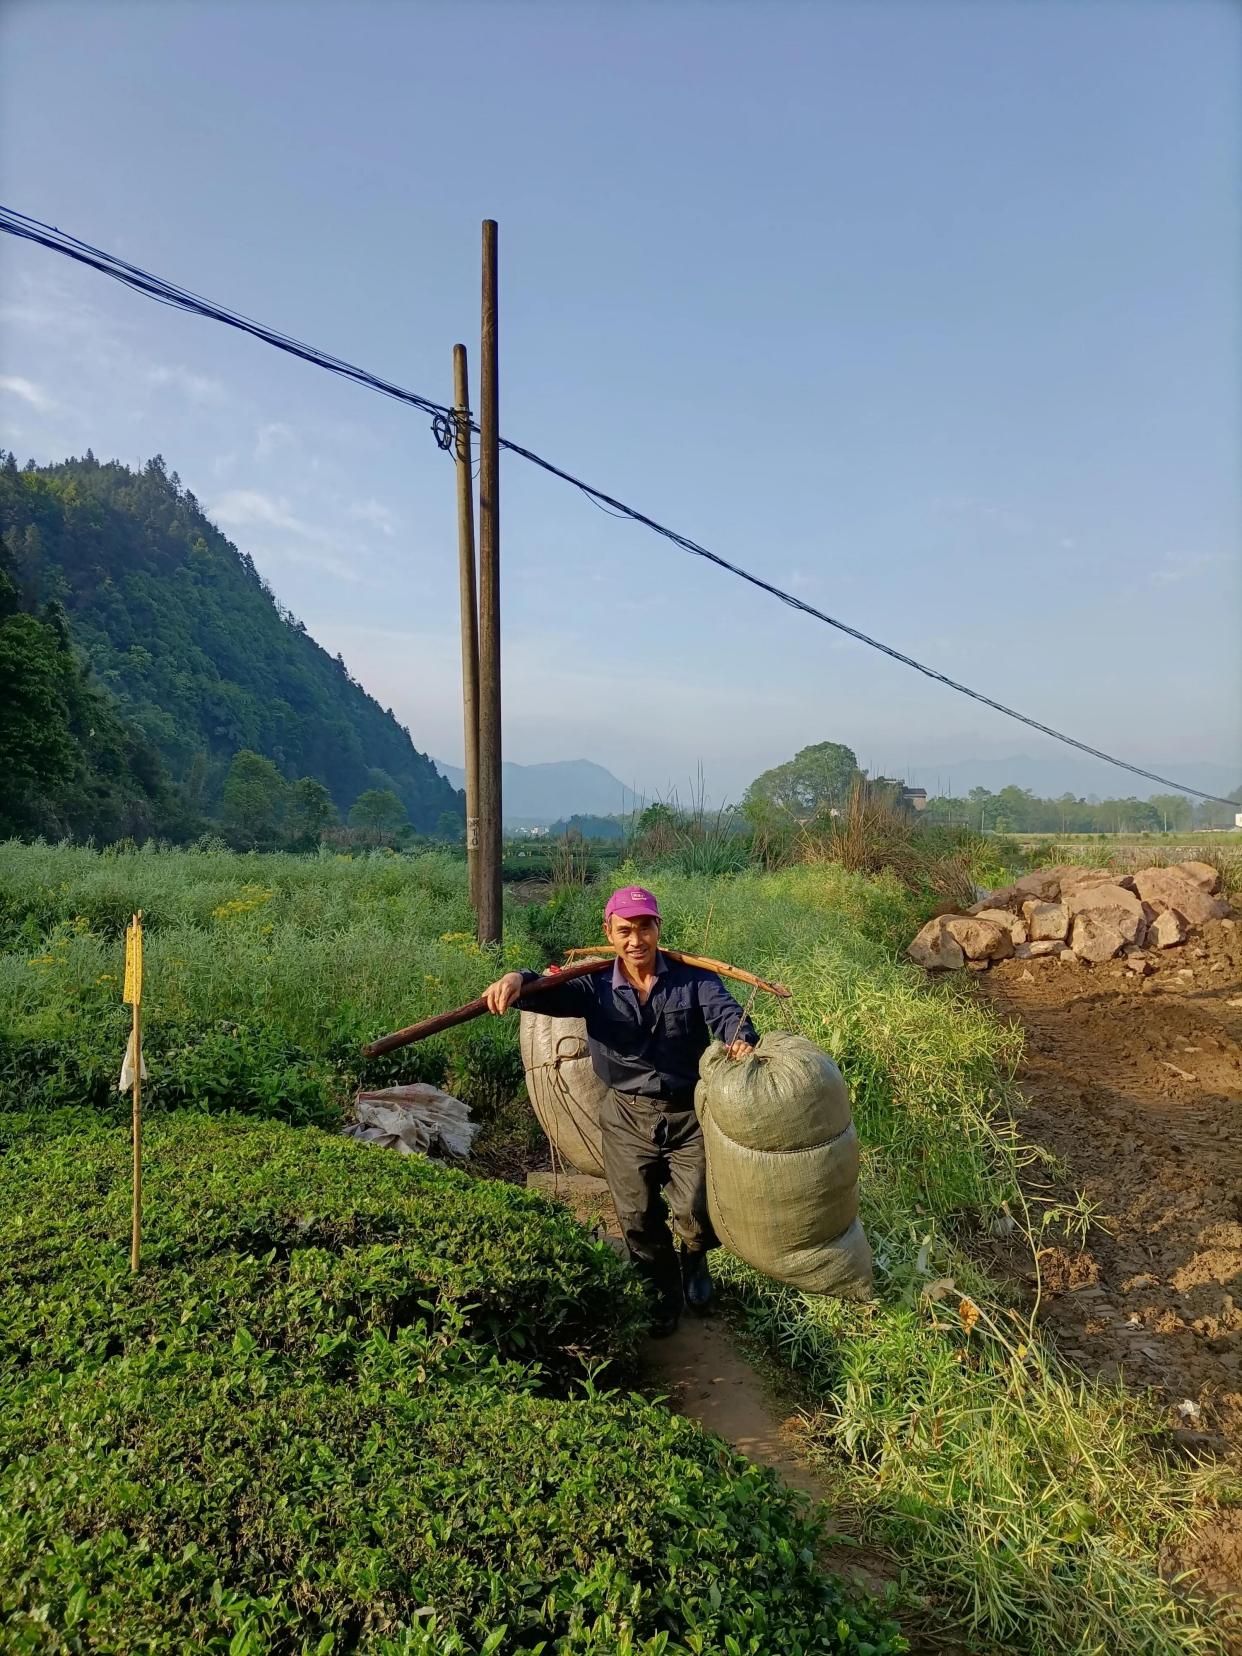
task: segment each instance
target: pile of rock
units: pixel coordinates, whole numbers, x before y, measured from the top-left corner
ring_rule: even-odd
[[[1198,925],[1228,916],[1228,906],[1218,895],[1220,873],[1208,863],[1189,861],[1166,867],[1151,867],[1129,874],[1069,865],[1037,871],[985,897],[965,914],[948,914],[929,921],[909,947],[910,958],[927,969],[985,969],[994,961],[1011,957],[1068,956],[1074,961],[1100,962],[1121,954],[1138,955],[1143,947],[1165,949],[1183,943]]]

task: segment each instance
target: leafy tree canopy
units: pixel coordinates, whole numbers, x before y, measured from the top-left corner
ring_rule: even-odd
[[[843,743],[821,742],[802,749],[789,761],[764,772],[752,782],[744,797],[744,806],[749,816],[762,815],[773,809],[799,816],[811,816],[823,810],[843,804],[860,773],[855,753]]]
[[[360,795],[349,812],[349,822],[351,827],[394,833],[408,826],[408,817],[405,807],[392,791],[384,789],[369,789]]]
[[[273,840],[283,816],[288,788],[284,779],[271,760],[245,748],[236,754],[229,769],[222,792],[223,819],[250,846]]]

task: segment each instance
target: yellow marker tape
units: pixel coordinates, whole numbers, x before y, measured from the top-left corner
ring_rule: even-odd
[[[142,997],[143,956],[143,942],[141,918],[136,915],[127,929],[126,944],[125,977],[123,999],[125,1004],[140,1005]]]

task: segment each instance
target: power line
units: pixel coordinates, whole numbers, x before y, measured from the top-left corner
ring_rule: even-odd
[[[68,257],[160,302],[236,329],[300,359],[431,415],[433,433],[440,448],[454,452],[458,414],[450,408],[209,300],[27,215],[0,205],[0,230]],[[1211,802],[1235,806],[1237,802],[1186,785],[1131,763],[1066,734],[957,681],[797,597],[577,477],[520,444],[501,437],[500,447],[577,489],[601,509],[634,522],[807,615],[939,683],[1072,748],[1143,778]],[[470,419],[471,430],[478,432],[478,424]]]

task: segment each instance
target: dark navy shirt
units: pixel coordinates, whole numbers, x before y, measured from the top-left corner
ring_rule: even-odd
[[[715,973],[671,959],[657,950],[655,980],[645,1006],[617,961],[612,970],[579,977],[533,996],[528,1009],[556,1017],[583,1018],[593,1067],[601,1080],[620,1093],[667,1100],[690,1107],[700,1059],[714,1037],[728,1044],[739,1037],[755,1044],[758,1038],[752,1023]],[[523,972],[523,978],[530,982],[539,974]]]

